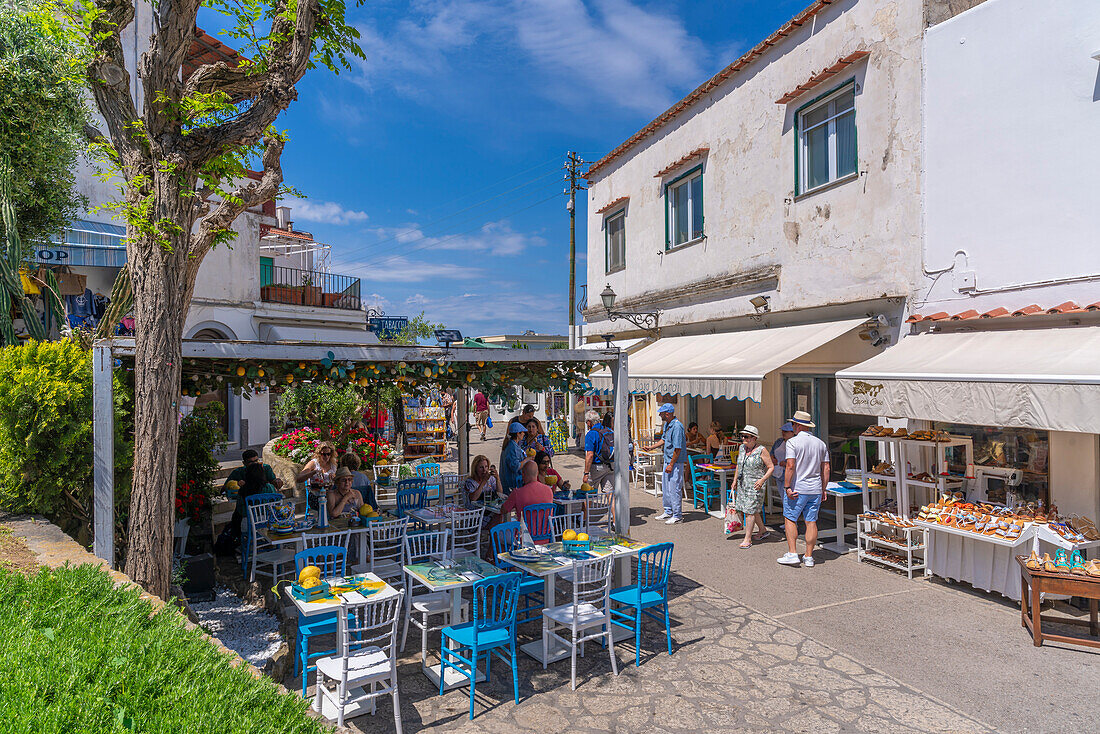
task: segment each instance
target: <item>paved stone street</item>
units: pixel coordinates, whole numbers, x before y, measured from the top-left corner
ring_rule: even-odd
[[[452,691],[441,697],[418,668],[418,658],[406,656],[400,671],[402,707],[406,732],[436,727],[461,732],[672,732],[744,731],[831,732],[985,732],[993,729],[774,620],[678,575],[671,583],[674,655],[666,654],[662,630],[653,622],[646,623],[641,667],[634,667],[632,641],[616,644],[621,675],[613,677],[607,655],[599,646],[590,646],[578,665],[578,690],[570,691],[568,659],[546,669],[520,652],[520,705],[513,705],[510,673],[506,666],[494,662],[492,683],[478,687],[474,721],[467,720],[468,688]],[[393,731],[389,701],[379,704],[376,716],[361,716],[350,723],[361,732]],[[540,635],[537,621],[521,625],[521,635]]]

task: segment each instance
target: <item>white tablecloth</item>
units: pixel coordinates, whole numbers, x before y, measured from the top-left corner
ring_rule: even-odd
[[[933,574],[947,579],[966,582],[979,589],[999,593],[1015,601],[1021,599],[1021,571],[1013,556],[1030,552],[1031,542],[1025,538],[1019,545],[1011,547],[929,528],[927,555],[928,570]]]

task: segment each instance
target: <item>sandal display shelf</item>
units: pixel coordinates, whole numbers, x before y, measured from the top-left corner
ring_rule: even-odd
[[[911,580],[915,572],[926,569],[925,552],[927,545],[927,529],[920,527],[899,527],[882,520],[862,515],[858,517],[857,536],[858,561],[877,563],[906,572]],[[870,555],[869,551],[876,548],[898,555],[898,560],[894,561]],[[892,537],[895,540],[886,540],[870,535],[875,532]]]
[[[946,461],[947,449],[960,446],[965,448],[967,466],[973,466],[973,441],[968,437],[951,435],[947,441],[916,440],[905,437],[881,437],[860,435],[859,440],[859,453],[863,503],[865,510],[873,510],[872,493],[882,493],[884,501],[892,493],[897,502],[898,515],[908,519],[910,515],[910,503],[911,489],[930,494],[930,501],[949,491],[965,490],[968,480],[964,476],[941,473]],[[872,472],[867,459],[867,446],[868,442],[878,442],[886,445],[894,470],[892,475]],[[907,467],[917,462],[925,462],[931,455],[933,481],[916,480],[908,476]],[[883,487],[868,487],[870,481],[879,482]],[[887,458],[880,457],[879,462]]]

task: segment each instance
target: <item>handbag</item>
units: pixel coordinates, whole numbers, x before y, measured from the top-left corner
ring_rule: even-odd
[[[736,510],[732,504],[728,504],[725,510],[725,533],[727,536],[745,529],[739,517]]]

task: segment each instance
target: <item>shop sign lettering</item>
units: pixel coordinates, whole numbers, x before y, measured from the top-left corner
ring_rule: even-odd
[[[857,380],[853,382],[852,391],[852,404],[855,406],[863,406],[874,407],[883,406],[886,402],[879,397],[884,389],[884,384],[873,384],[863,381]]]
[[[35,254],[36,260],[40,262],[50,262],[63,263],[68,260],[70,255],[66,250],[60,249],[53,250],[47,249],[36,249]]]

